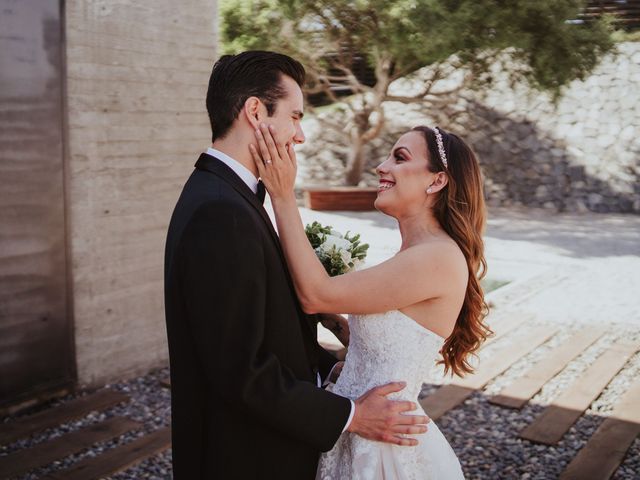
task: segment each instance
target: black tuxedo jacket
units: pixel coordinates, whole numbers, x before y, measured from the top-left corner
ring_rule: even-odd
[[[276,233],[259,199],[227,165],[204,153],[186,184],[175,208],[168,231],[165,256],[165,305],[170,358],[172,394],[172,439],[174,479],[179,480],[222,479],[313,479],[320,451],[329,450],[337,440],[349,416],[351,405],[349,400],[316,387],[316,373],[326,376],[336,360],[319,346],[316,340],[316,324],[301,311]]]

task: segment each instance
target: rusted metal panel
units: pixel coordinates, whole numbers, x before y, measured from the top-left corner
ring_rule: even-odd
[[[68,314],[67,290],[63,162],[62,62],[62,38],[61,3],[56,1],[24,0],[0,0],[0,408],[73,382],[74,373],[72,323]]]

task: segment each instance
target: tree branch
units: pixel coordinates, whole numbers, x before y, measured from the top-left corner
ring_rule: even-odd
[[[378,118],[376,124],[372,125],[370,129],[362,135],[361,134],[361,139],[364,144],[376,138],[381,131],[385,123],[385,117],[382,109],[378,109]]]
[[[428,81],[424,90],[418,94],[412,96],[390,95],[386,95],[384,99],[386,101],[394,101],[407,104],[424,102],[428,100],[429,98],[434,99],[452,95],[461,91],[468,87],[471,82],[472,76],[471,72],[466,72],[462,82],[457,86],[448,90],[444,90],[434,93],[432,90],[437,81],[443,79],[442,65],[440,63],[437,67],[434,73]]]
[[[337,79],[339,78],[347,81],[348,84],[355,93],[360,93],[372,91],[372,88],[368,86],[361,83],[353,72],[351,68],[344,63],[344,57],[339,60],[334,58],[330,58],[329,60],[333,68],[334,68],[344,73],[344,77],[333,77]]]

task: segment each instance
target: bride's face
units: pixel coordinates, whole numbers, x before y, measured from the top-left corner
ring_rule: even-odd
[[[411,131],[401,136],[393,147],[387,158],[376,169],[379,179],[377,198],[375,202],[375,208],[384,213],[397,218],[422,211],[427,207],[427,197],[426,190],[435,175],[428,170],[428,154],[424,136],[421,132]]]

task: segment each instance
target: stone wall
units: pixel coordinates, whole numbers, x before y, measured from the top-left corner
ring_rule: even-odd
[[[490,205],[522,204],[565,211],[630,212],[640,213],[640,81],[640,43],[619,44],[617,56],[608,56],[586,81],[573,81],[556,105],[545,95],[536,94],[523,88],[510,89],[505,80],[500,80],[486,96],[470,104],[469,138],[482,159],[487,181],[487,195]]]
[[[376,182],[371,170],[384,157],[399,134],[417,124],[438,124],[455,132],[469,141],[479,155],[486,178],[486,193],[489,206],[525,205],[563,211],[626,212],[640,213],[640,59],[640,43],[623,43],[618,45],[618,54],[606,56],[588,79],[574,81],[565,89],[561,98],[555,103],[549,95],[532,90],[524,84],[511,85],[506,75],[496,66],[494,86],[485,92],[463,92],[452,99],[445,110],[432,113],[428,108],[389,103],[384,107],[388,118],[386,132],[370,146],[364,183],[369,184]],[[301,184],[338,183],[342,182],[342,169],[346,158],[340,136],[318,127],[313,120],[308,124],[309,143],[301,152]],[[454,121],[447,117],[447,112],[462,112]]]
[[[76,354],[79,383],[94,384],[143,371],[164,363],[167,357],[163,304],[163,248],[169,218],[180,190],[199,154],[209,143],[210,133],[204,102],[209,74],[216,55],[216,1],[190,0],[178,3],[168,0],[124,0],[116,2],[71,0],[66,2],[66,42],[68,131],[66,159],[67,193]]]

